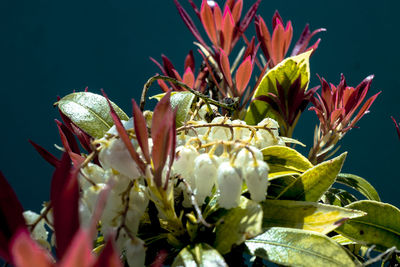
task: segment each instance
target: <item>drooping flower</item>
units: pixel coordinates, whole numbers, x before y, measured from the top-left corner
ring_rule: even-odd
[[[289,49],[292,40],[293,32],[291,21],[288,21],[285,27],[283,20],[278,11],[276,11],[273,17],[272,22],[273,30],[271,35],[265,22],[261,16],[256,16],[255,19],[256,32],[261,48],[270,68],[274,67],[284,59]],[[319,46],[320,38],[312,45],[308,47],[309,42],[314,35],[326,29],[320,28],[311,33],[309,29],[309,25],[306,25],[300,37],[292,51],[291,56],[295,56],[311,49],[315,50]]]

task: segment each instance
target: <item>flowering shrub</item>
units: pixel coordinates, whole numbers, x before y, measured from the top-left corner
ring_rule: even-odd
[[[200,8],[189,0],[210,41],[205,41],[187,11],[175,0],[179,14],[194,36],[202,62],[196,73],[194,52],[190,51],[185,61],[184,74],[180,75],[168,58],[162,55],[162,64],[151,58],[163,73],[150,78],[144,87],[140,104],[133,100],[131,117],[110,101],[105,93],[75,92],[61,98],[56,102],[62,121],[57,121],[63,152],[60,160],[38,144],[31,142],[44,159],[55,167],[51,185],[50,201],[44,203],[40,214],[24,210],[5,178],[0,174],[0,257],[14,266],[160,266],[164,264],[175,266],[219,266],[252,264],[263,267],[267,261],[287,266],[365,266],[381,260],[395,266],[399,265],[400,233],[400,209],[381,201],[378,194],[371,184],[359,176],[340,172],[348,152],[336,155],[339,141],[368,111],[380,92],[366,99],[374,76],[369,76],[354,88],[347,85],[343,75],[338,86],[328,83],[321,77],[321,87],[308,88],[310,79],[309,59],[318,46],[320,39],[309,46],[312,37],[325,29],[317,29],[311,33],[307,25],[293,49],[291,55],[287,57],[293,33],[291,21],[285,23],[277,11],[272,18],[272,36],[263,18],[256,13],[261,0],[256,1],[242,18],[243,0],[227,0],[223,8],[213,1],[203,1]],[[292,136],[301,115],[310,103],[320,122],[314,132],[314,143],[307,158],[294,148],[303,144]],[[153,110],[145,110],[148,89],[156,80],[163,93],[151,97],[159,101]],[[244,34],[254,19],[257,37],[248,40]],[[242,39],[245,46],[239,52],[236,47]],[[382,252],[373,259],[370,255],[371,251]],[[393,117],[399,136],[399,125]]]

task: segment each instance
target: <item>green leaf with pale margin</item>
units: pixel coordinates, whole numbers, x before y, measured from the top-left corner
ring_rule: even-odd
[[[366,197],[370,200],[381,201],[379,195],[373,186],[367,181],[363,178],[356,175],[344,173],[340,173],[337,178],[336,182],[346,185],[356,190]]]
[[[268,177],[270,184],[267,189],[267,197],[270,198],[275,198],[281,194],[284,190],[296,180],[295,176],[293,174],[283,175],[285,174],[278,176],[276,176],[271,179],[270,174]],[[298,172],[297,175],[298,177]]]
[[[261,150],[263,154],[265,160],[268,164],[270,168],[269,174],[276,172],[289,171],[302,173],[309,169],[313,167],[313,164],[305,157],[294,149],[284,146],[270,146]]]
[[[253,95],[252,100],[258,97],[270,93],[277,94],[276,80],[280,83],[286,91],[296,79],[301,75],[301,86],[308,86],[310,76],[309,59],[312,51],[308,51],[299,55],[287,58],[266,73]],[[278,121],[279,124],[283,124],[282,120],[272,109],[269,104],[263,101],[255,100],[249,106],[245,118],[246,123],[250,125],[254,125],[261,121],[266,117],[271,117]]]
[[[170,102],[173,110],[177,107],[176,124],[177,128],[181,126],[187,121],[189,112],[193,103],[194,98],[195,100],[195,95],[190,92],[186,91],[184,92],[171,92]],[[149,98],[151,99],[154,98],[158,100],[159,100],[166,94],[164,93],[153,96]]]
[[[55,103],[63,114],[69,118],[74,124],[94,138],[101,138],[114,124],[106,98],[100,95],[88,92],[77,92],[65,96]],[[129,120],[129,117],[115,104],[112,101],[111,103],[117,114],[121,120]]]
[[[288,200],[266,200],[260,204],[263,206],[263,229],[276,226],[283,227],[294,228],[313,231],[326,234],[332,231],[341,225],[347,219],[360,217],[366,215],[364,212],[356,210],[344,208],[312,202],[308,202]]]
[[[366,216],[349,220],[343,224],[340,228],[336,229],[335,231],[343,235],[364,245],[376,245],[378,250],[383,250],[395,246],[400,250],[400,210],[392,205],[375,201],[367,200],[357,201],[345,207],[348,208],[364,211],[368,214]]]
[[[338,244],[324,235],[315,232],[303,230],[277,227],[272,227],[262,234],[252,239],[245,242],[250,252],[254,255],[275,263],[287,266],[302,266],[306,267],[315,266],[330,266],[345,267],[356,266],[356,264],[342,247]]]
[[[357,244],[356,242],[348,238],[341,235],[336,235],[330,238],[341,245],[345,246],[346,245],[352,245]]]
[[[220,255],[218,251],[213,248],[209,245],[204,243],[201,243],[194,246],[188,246],[181,250],[177,256],[172,264],[172,267],[184,266],[185,267],[193,267],[197,266],[202,267],[214,266],[219,267],[226,267],[228,266],[225,261],[223,257]]]
[[[233,244],[239,245],[245,241],[245,240],[256,236],[262,232],[262,220],[263,214],[261,206],[257,203],[244,197],[241,197],[239,206],[234,208],[230,209],[216,227],[216,237],[214,247],[222,254],[229,253]]]
[[[279,198],[280,199],[301,200],[314,202],[318,201],[333,184],[342,167],[347,154],[347,151],[339,156],[330,160],[321,163],[308,170],[299,176],[292,184],[288,186]]]
[[[358,201],[358,199],[350,193],[345,190],[341,189],[334,188],[330,188],[324,195],[322,199],[324,203],[341,207],[344,207],[350,204],[350,203]]]

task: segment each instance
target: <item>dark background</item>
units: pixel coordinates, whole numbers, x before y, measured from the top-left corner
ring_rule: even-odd
[[[34,150],[28,142],[28,138],[59,155],[53,144],[61,144],[53,118],[58,118],[57,110],[52,107],[57,95],[63,96],[75,90],[82,90],[87,86],[92,93],[104,88],[111,99],[129,114],[131,109],[130,98],[138,100],[142,87],[146,80],[159,70],[147,57],[160,58],[160,53],[165,53],[182,73],[184,58],[189,49],[194,49],[193,38],[179,17],[172,0],[155,1],[113,0],[104,1],[2,0],[0,4],[0,83],[1,95],[0,168],[15,189],[26,209],[39,210],[42,202],[49,199],[49,186],[53,170]],[[329,30],[319,35],[323,40],[311,60],[312,86],[317,85],[316,72],[337,85],[341,72],[345,74],[349,85],[355,86],[368,75],[374,73],[375,77],[370,95],[378,91],[383,91],[372,107],[372,112],[364,117],[358,125],[361,129],[352,129],[342,141],[341,151],[350,151],[343,171],[357,174],[369,180],[377,189],[383,201],[400,206],[399,189],[400,142],[397,137],[390,114],[400,120],[400,108],[397,104],[400,97],[399,74],[399,42],[398,1],[291,1],[262,1],[259,12],[270,26],[270,19],[277,8],[285,20],[292,20],[294,27],[294,42],[307,22],[311,22],[311,29],[323,27]],[[314,128],[317,122],[316,117],[311,111],[306,111],[294,135],[310,147]],[[246,10],[254,1],[244,1]],[[185,0],[180,1],[187,7]]]

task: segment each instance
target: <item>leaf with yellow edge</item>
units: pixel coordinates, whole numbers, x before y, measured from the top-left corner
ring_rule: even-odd
[[[278,198],[281,199],[299,200],[315,202],[319,200],[332,185],[334,183],[337,176],[340,172],[347,154],[347,151],[339,156],[330,160],[321,163],[308,170],[301,175],[290,185],[284,190]]]
[[[271,174],[275,172],[292,171],[301,173],[313,167],[313,164],[305,157],[294,149],[284,146],[270,146],[261,150],[263,154],[265,160],[268,164],[270,168],[269,174]]]
[[[241,197],[239,206],[231,209],[227,211],[223,218],[217,226],[215,231],[216,237],[214,246],[221,254],[225,254],[229,252],[234,244],[239,245],[247,239],[254,237],[262,232],[262,220],[263,214],[261,206],[257,203],[244,197]]]
[[[271,227],[265,232],[255,238],[246,241],[245,243],[251,254],[276,263],[281,265],[290,266],[302,266],[307,267],[314,266],[347,267],[358,266],[359,262],[354,262],[345,250],[338,244],[326,236],[312,231],[303,230],[279,227]]]
[[[288,200],[266,200],[260,204],[263,206],[263,229],[274,226],[294,228],[313,231],[326,234],[332,231],[341,225],[345,220],[360,217],[367,214],[361,211],[343,208],[335,206],[312,202],[308,202]]]
[[[300,87],[307,89],[310,78],[310,73],[309,60],[312,50],[311,50],[299,55],[287,58],[271,69],[267,72],[252,96],[252,100],[253,100],[261,96],[267,96],[270,92],[278,96],[278,91],[276,83],[279,82],[285,92],[286,97],[290,86],[294,83],[297,78],[301,77],[301,82]],[[281,117],[276,114],[267,102],[255,100],[257,101],[252,101],[247,110],[245,118],[246,123],[250,125],[254,125],[256,124],[266,117],[270,117],[278,121],[280,125],[285,124]]]
[[[346,237],[365,245],[376,245],[378,250],[383,250],[395,246],[400,250],[400,210],[392,205],[375,201],[367,200],[361,200],[347,205],[346,208],[361,210],[367,213],[365,217],[351,219],[346,222],[339,228],[336,231]]]

